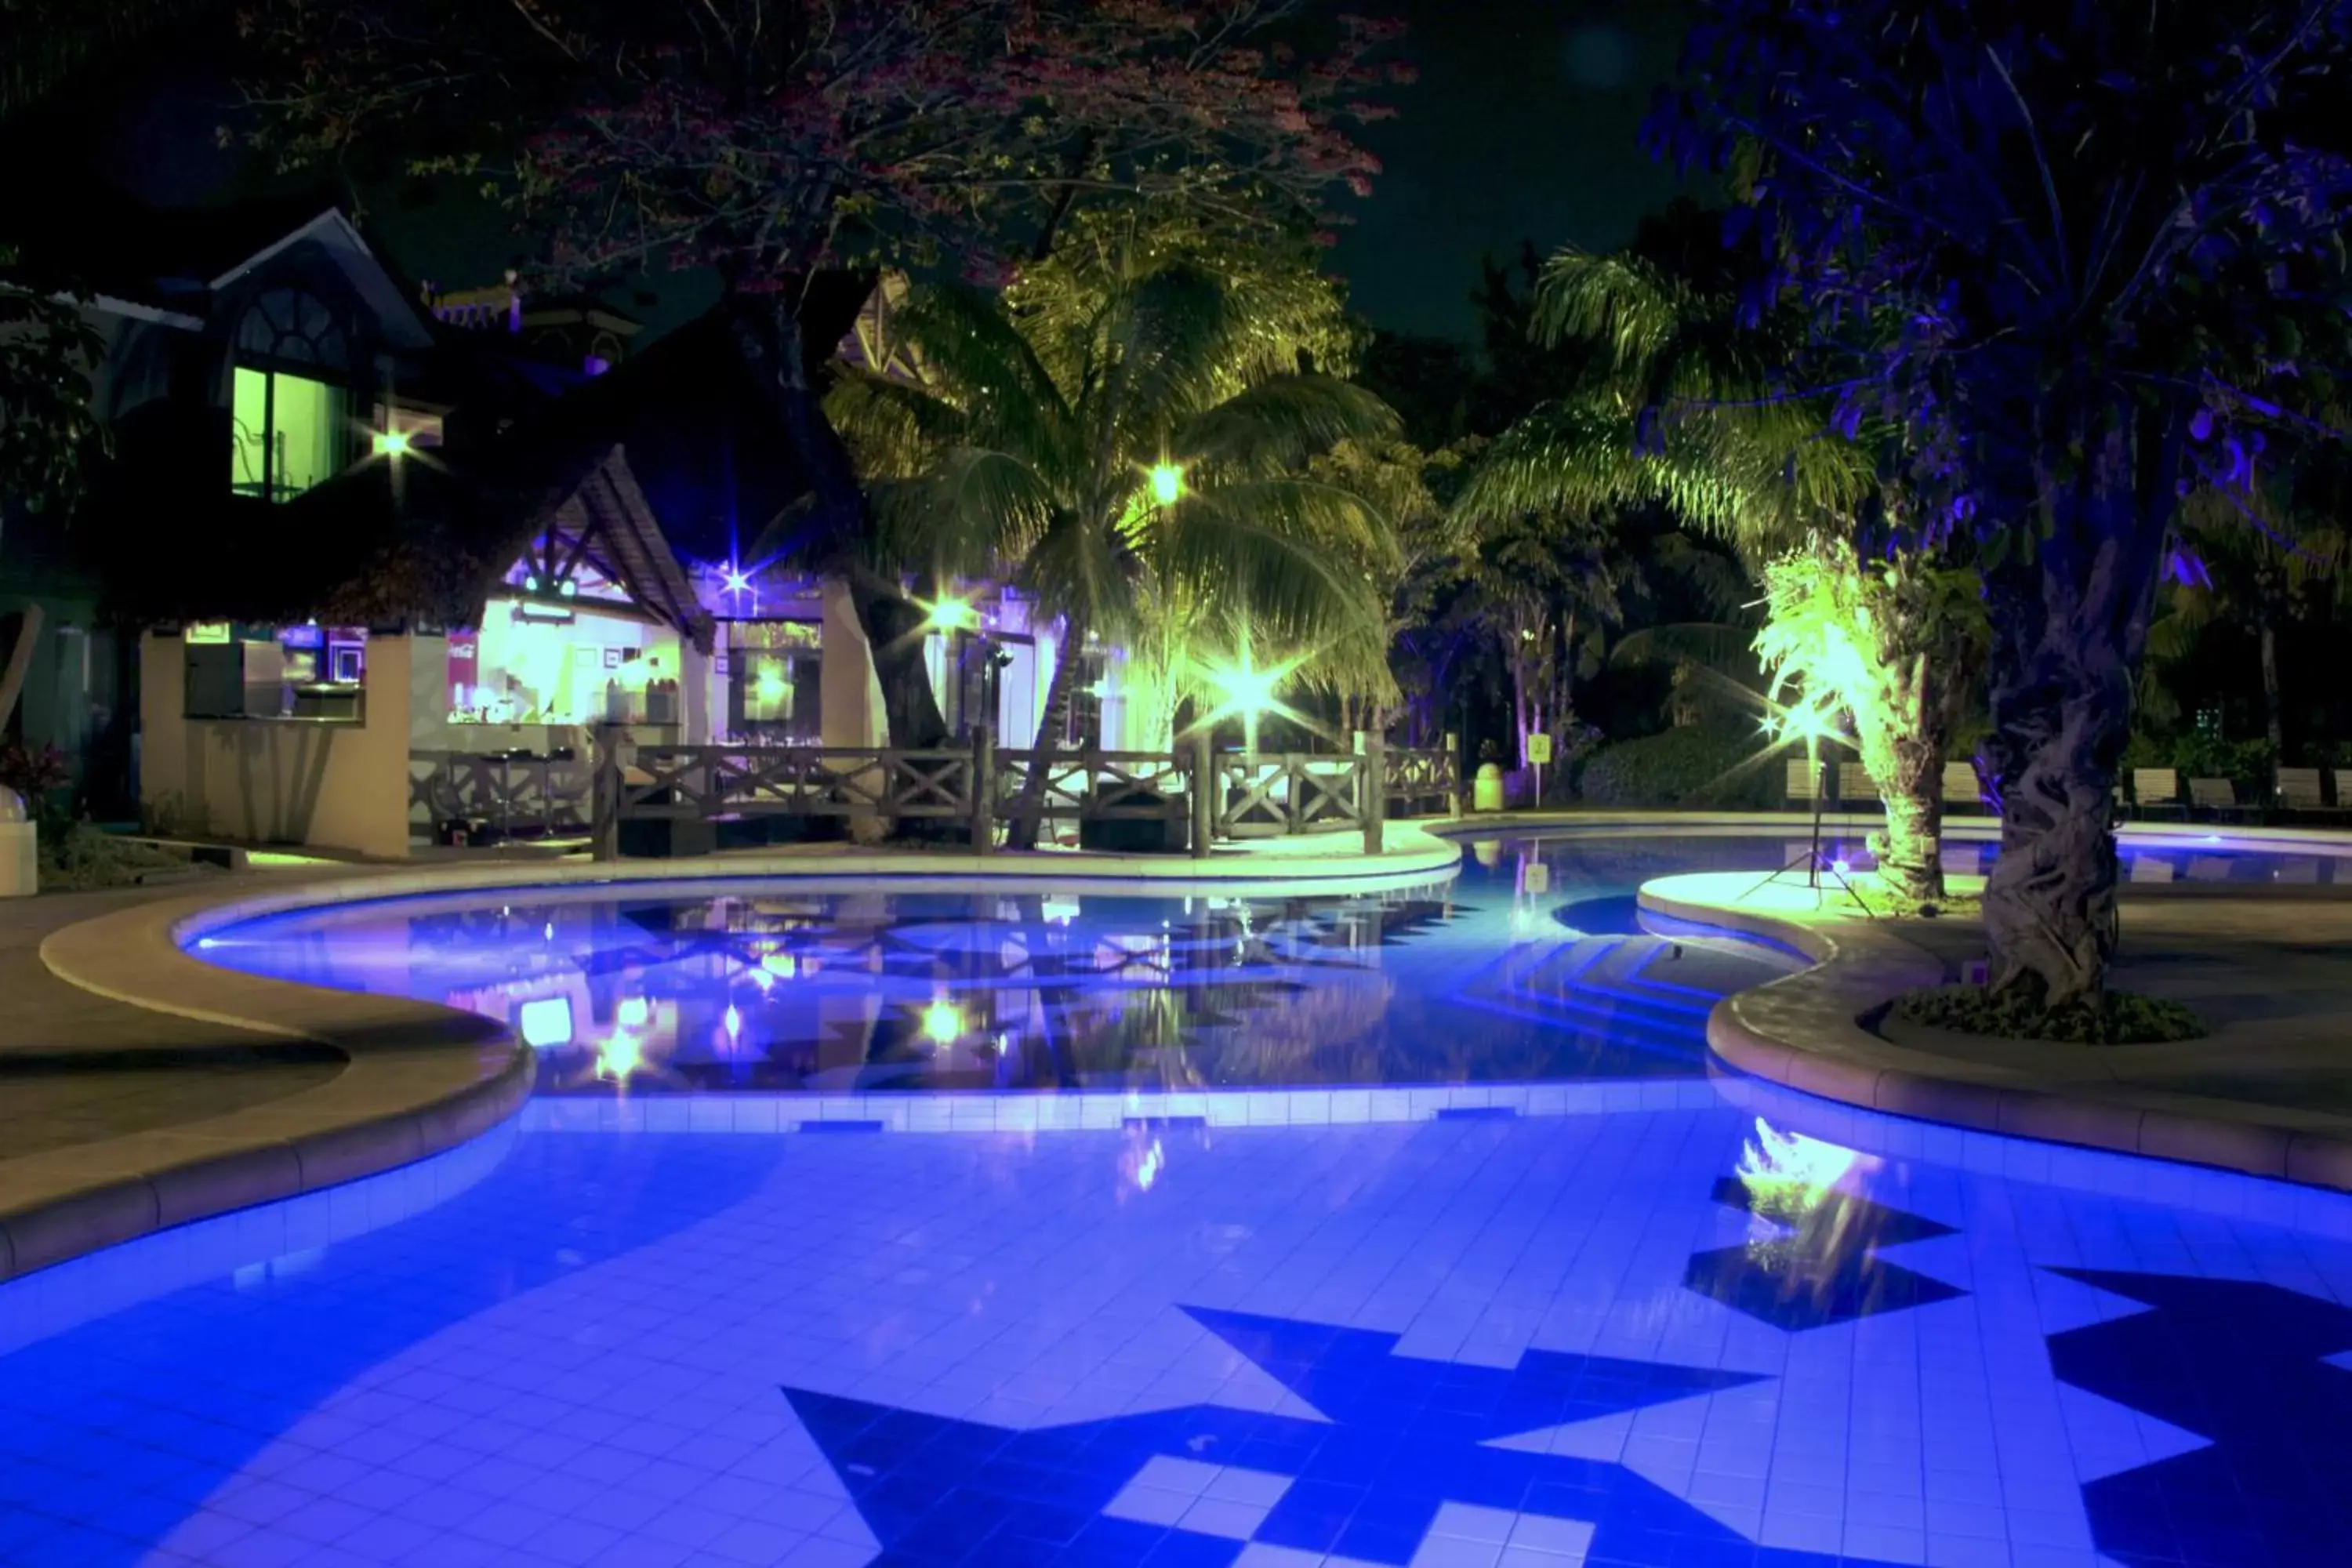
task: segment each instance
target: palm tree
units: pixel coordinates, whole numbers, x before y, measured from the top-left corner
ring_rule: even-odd
[[[1721,251],[1695,241],[1696,214],[1687,211],[1649,237],[1651,248],[1680,251],[1673,267],[1636,251],[1606,257],[1568,249],[1548,263],[1538,287],[1534,329],[1545,341],[1582,353],[1587,373],[1577,393],[1535,409],[1498,439],[1460,503],[1477,520],[1664,501],[1689,525],[1724,536],[1748,560],[1776,563],[1765,571],[1774,618],[1758,637],[1758,652],[1820,712],[1851,711],[1859,752],[1887,808],[1886,828],[1874,841],[1883,879],[1903,902],[1925,906],[1944,897],[1939,857],[1940,778],[1955,692],[1965,688],[1980,620],[1942,567],[1918,561],[1884,571],[1833,545],[1858,516],[1899,506],[1860,437],[1824,434],[1819,400],[1786,391],[1780,370],[1793,356],[1798,322],[1785,315],[1747,313]]]
[[[925,385],[853,371],[833,394],[832,413],[867,458],[876,512],[900,558],[961,575],[1008,574],[1064,624],[1037,741],[1009,837],[1014,847],[1034,847],[1051,756],[1066,721],[1088,634],[1118,638],[1154,630],[1188,646],[1309,651],[1376,639],[1383,613],[1371,575],[1395,551],[1387,523],[1358,496],[1305,473],[1307,461],[1341,439],[1392,435],[1395,416],[1373,395],[1330,376],[1297,372],[1265,375],[1234,390],[1232,370],[1250,327],[1218,277],[1181,261],[1110,282],[1084,316],[1055,321],[1049,360],[1026,321],[1001,298],[964,285],[916,290],[896,324],[927,367]]]

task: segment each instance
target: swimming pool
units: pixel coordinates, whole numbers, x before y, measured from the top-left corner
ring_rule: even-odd
[[[1015,1045],[1033,1062],[1034,1038],[1171,978],[1188,987],[1276,986],[1200,1000],[1213,1021],[1192,1034],[1087,1037],[1069,1077],[1003,1075],[961,1040],[925,1066],[860,1056],[842,1065],[872,1100],[948,1100],[925,1087],[996,1088],[1026,1102],[1045,1084],[1329,1084],[1376,1063],[1386,1084],[1478,1077],[1489,1039],[1550,1074],[1549,1115],[1496,1092],[1481,1114],[1225,1127],[1154,1117],[1102,1129],[919,1137],[606,1130],[594,1119],[529,1123],[352,1185],[144,1238],[0,1287],[0,1563],[1736,1564],[1773,1568],[1843,1563],[2011,1567],[2352,1562],[2352,1199],[1890,1120],[1705,1073],[1691,1036],[1651,1028],[1651,1014],[1549,1012],[1578,1002],[1539,955],[1602,943],[1634,991],[1664,967],[1716,964],[1696,992],[1791,962],[1769,949],[1640,930],[1625,901],[1643,879],[1780,863],[1780,840],[1498,839],[1448,887],[1269,911],[1245,901],[1250,930],[1277,938],[1229,962],[1242,910],[974,914],[982,891],[868,888],[789,930],[814,934],[746,953],[650,946],[631,984],[653,1009],[722,961],[730,978],[755,960],[779,991],[826,974],[823,946],[855,927],[871,989],[919,1031],[935,986],[969,1016],[1039,985],[1035,962],[1135,938],[1169,973],[1127,985],[1118,963],[1090,968],[1066,1007],[1035,1011]],[[757,1057],[706,1055],[692,1036],[629,1089],[561,1068],[539,1104],[749,1101],[824,1091],[787,1048],[812,1015],[738,1009]],[[308,963],[391,984],[389,943],[436,987],[454,910],[392,903],[217,935],[206,956],[258,967],[264,932]],[[486,970],[553,952],[593,967],[612,952],[583,910],[607,897],[508,900],[507,937],[457,936],[457,956]],[[1299,1025],[1300,991],[1382,986],[1424,1044],[1339,1008]],[[1532,1017],[1474,1005],[1491,972],[1512,976]],[[1266,1065],[1236,1053],[1252,1031],[1286,1042]],[[768,969],[767,959],[817,953],[815,975]],[[650,901],[672,913],[711,907],[703,892]],[[576,996],[578,1027],[598,1028],[593,990]]]
[[[1543,847],[1515,845],[1508,867],[1486,868],[1474,853],[1463,876],[1391,892],[1341,896],[1210,895],[1150,898],[989,881],[723,881],[680,887],[589,888],[394,900],[271,915],[208,933],[200,955],[221,965],[327,986],[398,993],[469,1009],[507,1022],[540,1052],[542,1095],[1068,1089],[1267,1089],[1696,1076],[1702,1070],[1704,1016],[1719,995],[1799,968],[1801,961],[1770,944],[1640,921],[1633,896],[1642,879],[1670,864],[1769,862],[1777,845],[1729,839],[1663,856],[1654,847],[1588,847],[1555,887]]]

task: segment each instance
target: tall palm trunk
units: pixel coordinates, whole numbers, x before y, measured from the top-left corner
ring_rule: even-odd
[[[2120,432],[2085,462],[2081,476],[2050,491],[2051,531],[2032,561],[2007,565],[1989,580],[1994,635],[1989,685],[1993,730],[1988,748],[2003,801],[2001,852],[1988,879],[1983,912],[1998,989],[2035,988],[2051,1006],[2098,997],[2117,942],[2117,859],[2112,828],[2113,790],[2129,728],[2133,686],[2159,577],[2160,542],[2176,500],[2179,431],[2141,430],[2136,448],[2125,454]]]
[[[1868,839],[1881,883],[1904,906],[1914,909],[1940,902],[1947,896],[1940,855],[1941,774],[1946,751],[1946,733],[1927,694],[1929,664],[1924,653],[1902,660],[1900,678],[1887,683],[1886,700],[1856,705],[1855,715],[1857,747],[1885,812],[1884,826]]]
[[[1075,614],[1066,617],[1064,637],[1049,684],[1045,704],[1007,836],[1007,847],[1017,850],[1034,850],[1038,843],[1044,820],[1043,809],[1054,754],[1068,720],[1087,634],[1082,618]]]
[[[2283,696],[2276,655],[2276,619],[2271,595],[2265,591],[2257,606],[2260,661],[2264,707],[2265,731],[2273,770],[2284,758]],[[0,721],[5,721],[5,708],[0,708]]]

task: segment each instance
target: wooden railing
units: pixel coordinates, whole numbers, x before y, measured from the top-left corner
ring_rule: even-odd
[[[551,837],[585,832],[591,826],[594,764],[589,760],[455,752],[412,752],[409,756],[409,799],[412,827],[421,808],[428,835],[445,823],[460,822],[494,830],[501,837],[531,834]]]
[[[1393,801],[1400,816],[1450,814],[1458,808],[1459,767],[1450,752],[1389,752],[1378,744],[1357,755],[1215,753],[1200,739],[1174,752],[998,750],[985,735],[970,746],[926,750],[733,745],[624,745],[600,735],[593,774],[591,829],[598,858],[617,858],[625,822],[647,821],[707,823],[757,816],[907,818],[962,822],[977,852],[992,852],[999,826],[1030,815],[1086,826],[1111,822],[1169,824],[1169,837],[1205,858],[1217,839],[1354,829],[1376,850]],[[1024,784],[1039,766],[1045,774],[1034,804],[1024,805]]]

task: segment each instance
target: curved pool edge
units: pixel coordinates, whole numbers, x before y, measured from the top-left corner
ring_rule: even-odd
[[[11,1160],[0,1198],[0,1279],[9,1279],[184,1223],[341,1184],[448,1150],[499,1125],[521,1108],[534,1078],[532,1053],[501,1026],[470,1014],[410,999],[332,991],[248,975],[206,964],[181,951],[175,937],[184,922],[244,900],[239,892],[206,892],[130,907],[59,929],[40,944],[41,961],[62,982],[130,1005],[269,1036],[324,1045],[342,1054],[348,1065],[324,1084],[222,1115]]]
[[[406,866],[182,896],[111,912],[55,931],[38,949],[45,966],[63,982],[127,1005],[340,1050],[349,1064],[327,1084],[210,1119],[13,1160],[0,1198],[0,1281],[180,1225],[354,1181],[451,1149],[513,1118],[528,1100],[536,1070],[532,1052],[506,1029],[470,1013],[411,999],[327,989],[215,967],[183,950],[205,932],[255,916],[363,900],[477,890],[736,879],[929,879],[1074,881],[1165,893],[1278,883],[1286,890],[1339,892],[1413,885],[1458,871],[1461,846],[1412,823],[1391,823],[1380,855],[1365,857],[1329,839],[1255,845],[1209,862],[1085,853],[1046,858],[866,852],[830,856],[731,855],[681,860]]]
[[[1735,906],[1711,895],[1712,873],[1658,878],[1638,890],[1641,908],[1669,917],[1782,942],[1814,959],[1813,967],[1722,998],[1709,1013],[1706,1033],[1710,1055],[1735,1070],[1823,1100],[1927,1122],[2055,1144],[2123,1153],[2342,1192],[2352,1192],[2352,1119],[2316,1111],[2297,1113],[2313,1126],[2282,1125],[2273,1108],[2152,1089],[2105,1098],[2067,1091],[2009,1068],[1958,1060],[1892,1044],[1862,1026],[1860,1017],[1907,990],[1945,982],[1943,965],[1925,950],[1868,922],[1832,918],[1818,921]]]

